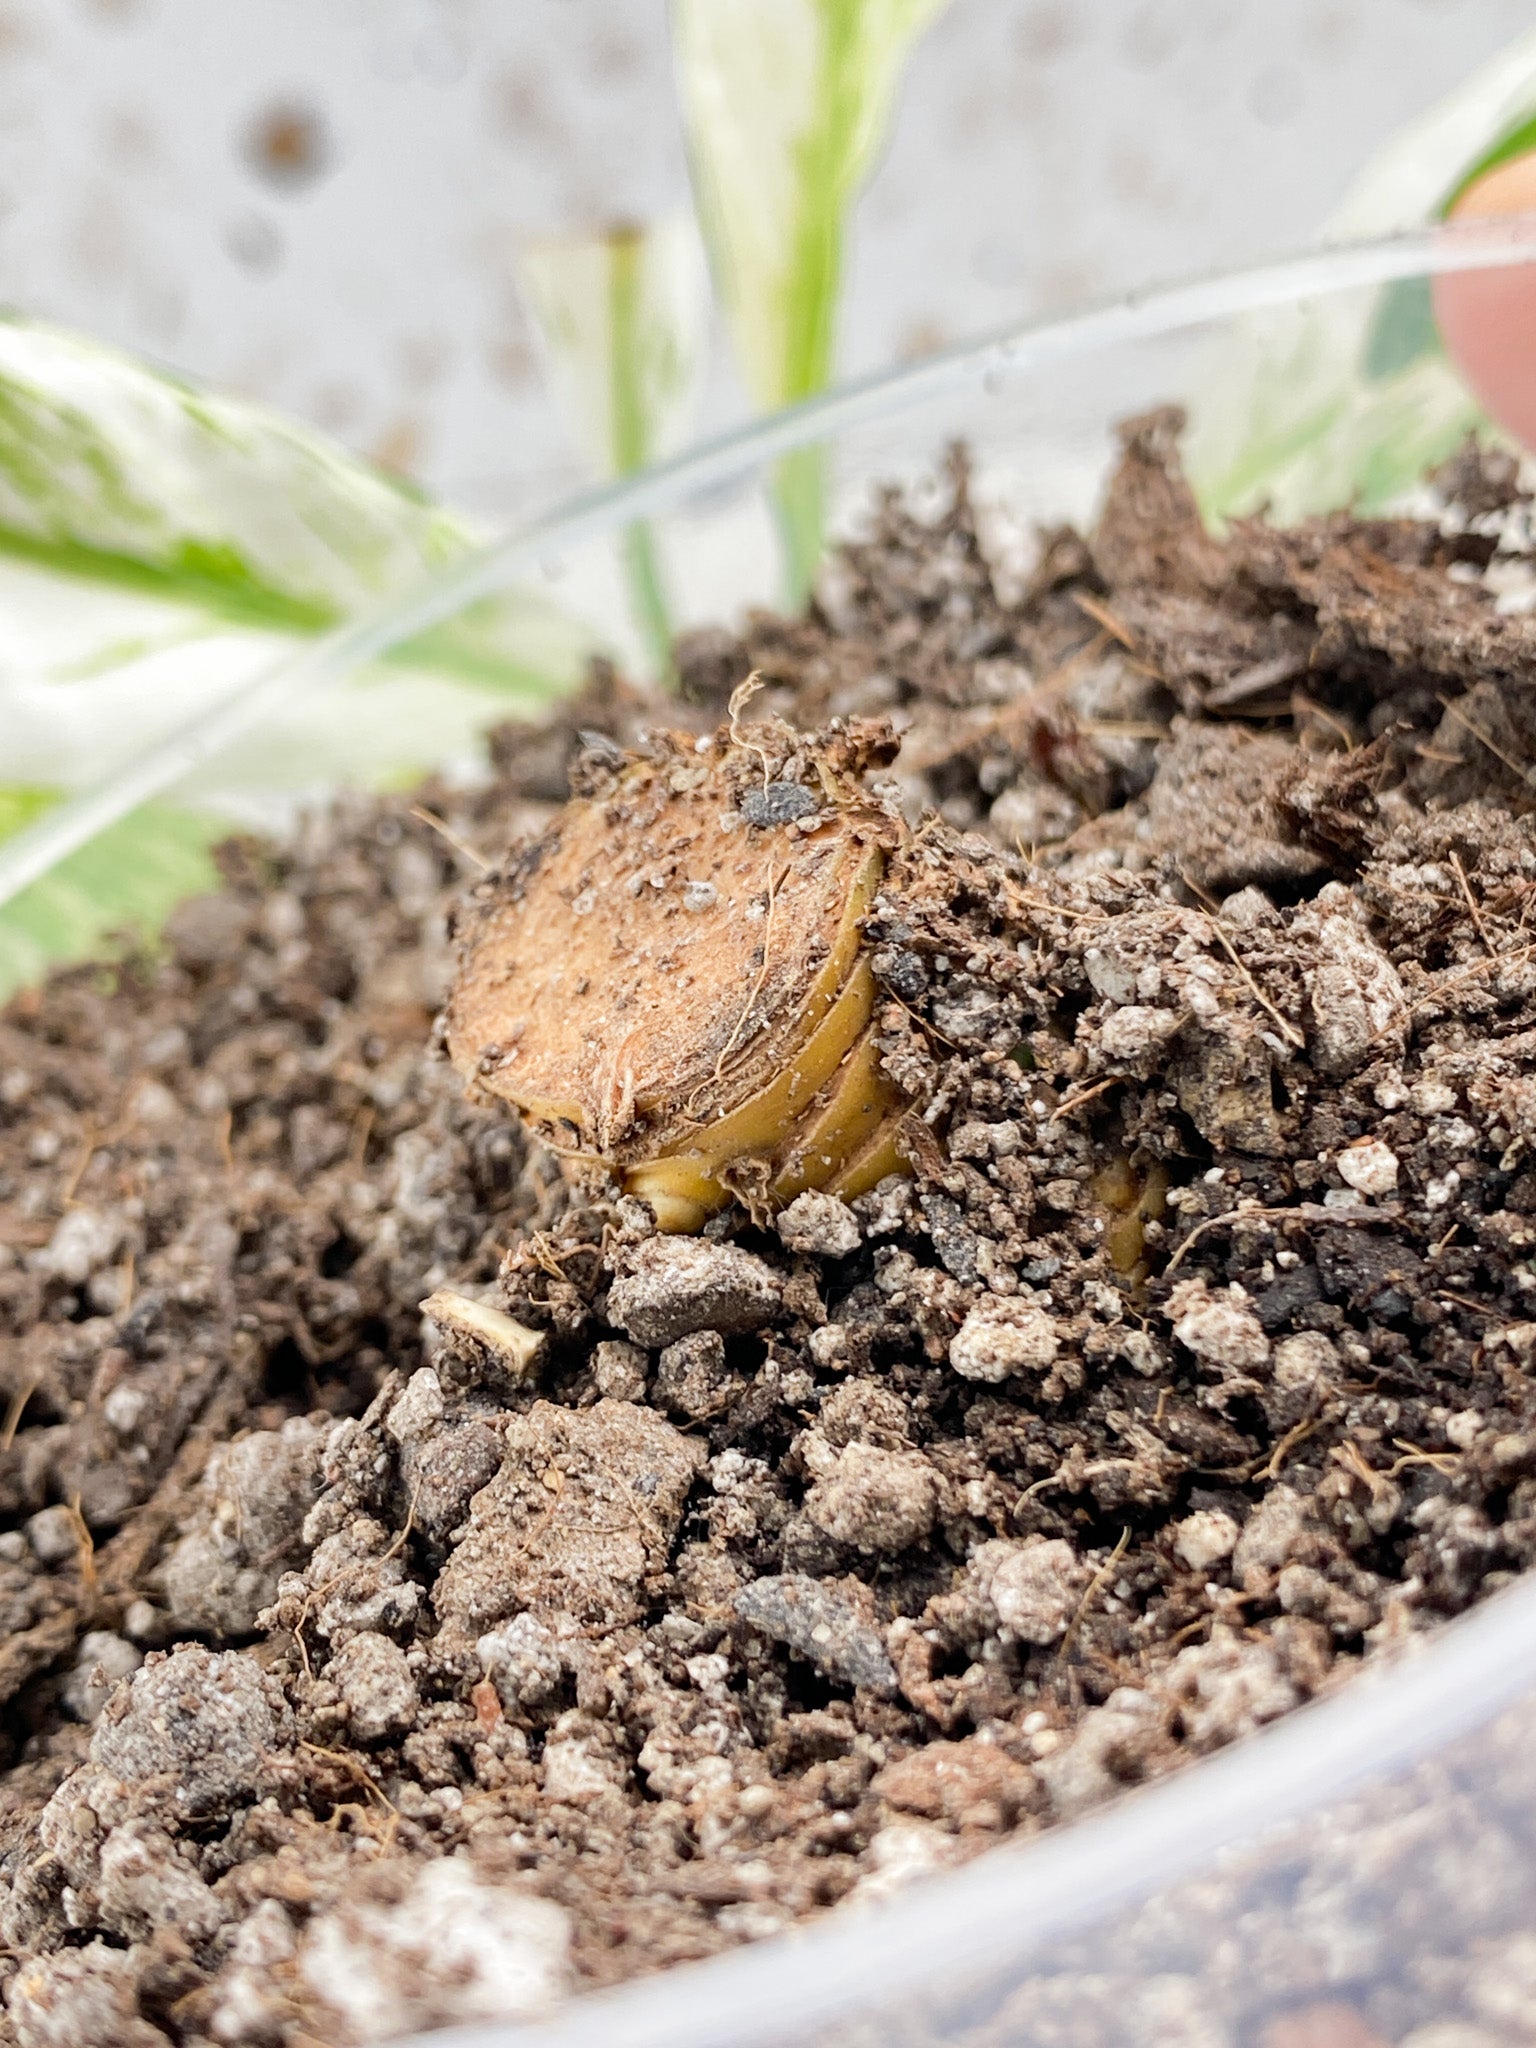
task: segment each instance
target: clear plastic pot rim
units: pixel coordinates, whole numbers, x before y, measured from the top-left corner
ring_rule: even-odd
[[[962,1868],[916,1882],[889,1903],[838,1908],[809,1926],[607,1991],[576,1997],[555,2019],[539,2024],[487,2022],[410,2037],[400,2048],[765,2048],[891,2008],[902,1998],[949,1991],[1034,1954],[1046,1962],[1051,1945],[1210,1864],[1219,1853],[1251,1844],[1367,1786],[1387,1779],[1490,1722],[1536,1687],[1536,1581],[1507,1588],[1478,1609],[1363,1666],[1333,1694],[1143,1790],[1128,1792],[1099,1815],[990,1850]]]
[[[816,398],[703,443],[648,471],[584,494],[426,580],[404,599],[359,616],[230,688],[110,776],[49,810],[34,824],[0,844],[0,906],[136,807],[181,785],[300,691],[323,689],[549,560],[759,470],[790,451],[970,390],[999,393],[1048,368],[1248,313],[1415,276],[1493,269],[1536,258],[1536,214],[1437,225],[1384,238],[1333,245],[1272,262],[1127,294],[1063,317],[1029,322],[943,350],[913,364],[850,381]]]

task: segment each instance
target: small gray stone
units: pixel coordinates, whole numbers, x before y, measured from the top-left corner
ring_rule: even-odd
[[[488,1418],[470,1417],[441,1427],[433,1436],[411,1442],[402,1458],[402,1474],[415,1508],[417,1526],[433,1541],[444,1542],[465,1519],[472,1497],[494,1478],[505,1450],[501,1433]]]
[[[733,1603],[737,1614],[752,1627],[809,1661],[828,1678],[856,1687],[892,1693],[897,1679],[880,1631],[870,1611],[867,1592],[855,1582],[827,1581],[795,1573],[762,1577],[736,1594]]]
[[[320,1458],[327,1430],[305,1418],[290,1418],[278,1431],[260,1431],[215,1448],[197,1489],[193,1518],[158,1570],[157,1583],[176,1629],[228,1638],[255,1632],[258,1614],[275,1598],[277,1582],[301,1520],[321,1488]]]
[[[592,1373],[600,1396],[618,1400],[637,1401],[644,1399],[649,1371],[649,1358],[642,1348],[625,1340],[601,1340],[595,1347],[592,1356]]]
[[[171,1801],[179,1812],[192,1817],[228,1812],[266,1789],[273,1757],[292,1740],[292,1719],[278,1684],[250,1658],[235,1652],[213,1653],[199,1646],[186,1646],[171,1655],[151,1657],[123,1690],[113,1696],[97,1722],[90,1749],[91,1762],[128,1784],[161,1777],[172,1785]]]
[[[740,811],[750,824],[761,827],[791,823],[819,810],[819,800],[809,788],[795,782],[775,781],[762,787],[750,789],[741,800]]]
[[[384,1421],[384,1429],[400,1445],[430,1433],[441,1421],[446,1411],[439,1374],[430,1367],[422,1367],[412,1374],[403,1393],[392,1405]]]
[[[756,1330],[774,1318],[780,1303],[778,1275],[762,1260],[736,1246],[689,1237],[659,1235],[640,1244],[630,1255],[627,1272],[611,1287],[608,1311],[610,1321],[638,1343],[651,1347],[666,1346],[697,1331],[711,1329],[726,1335]]]
[[[871,966],[876,977],[900,999],[910,1004],[918,1002],[927,991],[929,977],[926,965],[918,953],[893,946],[876,948],[871,957]]]
[[[959,1205],[949,1197],[941,1193],[927,1192],[920,1197],[921,1208],[929,1226],[935,1249],[943,1266],[964,1285],[973,1285],[978,1279],[979,1242],[974,1231],[967,1225]]]
[[[661,1351],[653,1392],[656,1403],[670,1413],[692,1421],[707,1421],[723,1413],[746,1387],[744,1379],[726,1369],[724,1341],[716,1329],[704,1329],[681,1338]]]
[[[387,1636],[371,1632],[350,1637],[332,1660],[326,1672],[348,1710],[348,1732],[353,1740],[368,1745],[391,1740],[407,1732],[414,1724],[420,1702],[418,1691],[403,1650]]]
[[[249,940],[252,916],[243,899],[232,894],[204,894],[186,899],[166,918],[163,935],[183,965],[205,969],[239,960]]]
[[[1165,1007],[1130,1003],[1112,1011],[1100,1026],[1100,1047],[1105,1055],[1116,1062],[1138,1066],[1156,1060],[1182,1027],[1183,1020],[1179,1014]]]
[[[985,1046],[998,1031],[1006,1028],[1007,1015],[1003,1006],[991,992],[978,986],[944,991],[935,995],[932,1005],[934,1027],[946,1040],[965,1049]]]

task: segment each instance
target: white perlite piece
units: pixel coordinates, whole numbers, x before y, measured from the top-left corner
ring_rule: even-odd
[[[788,1251],[832,1257],[845,1256],[857,1249],[862,1240],[860,1226],[852,1210],[838,1198],[819,1191],[810,1190],[802,1193],[789,1204],[777,1220],[777,1228],[781,1241]]]
[[[1193,1570],[1205,1572],[1232,1555],[1242,1532],[1234,1517],[1217,1508],[1195,1511],[1175,1525],[1174,1534],[1175,1548],[1181,1560]]]
[[[1237,1631],[1218,1625],[1208,1641],[1190,1645],[1176,1656],[1160,1680],[1159,1691],[1165,1699],[1177,1701],[1188,1744],[1195,1752],[1215,1748],[1289,1712],[1301,1699],[1272,1641],[1242,1637]]]
[[[1335,1346],[1323,1332],[1302,1331],[1281,1340],[1275,1348],[1272,1365],[1272,1378],[1275,1386],[1282,1391],[1309,1395],[1342,1376],[1343,1365]]]
[[[936,1517],[940,1494],[938,1475],[919,1452],[884,1449],[857,1441],[834,1453],[822,1445],[812,1430],[801,1439],[816,1481],[807,1492],[803,1509],[808,1518],[835,1541],[848,1544],[866,1555],[894,1555],[927,1537]]]
[[[1523,1931],[1486,1943],[1478,1957],[1476,1969],[1467,1986],[1468,1999],[1478,2019],[1498,2027],[1507,2039],[1528,2033],[1532,2005],[1536,2002],[1536,1935]]]
[[[1339,1153],[1336,1163],[1341,1177],[1352,1188],[1369,1199],[1380,1199],[1395,1192],[1398,1184],[1399,1162],[1397,1155],[1382,1141],[1362,1138]]]
[[[993,1610],[1002,1640],[1045,1648],[1065,1635],[1093,1574],[1066,1540],[1035,1535],[1021,1539],[995,1539],[980,1545],[969,1562],[968,1577],[978,1596]]]
[[[529,2020],[546,2015],[569,1989],[570,1922],[562,1908],[538,1896],[481,1883],[465,1860],[449,1858],[426,1864],[397,1905],[343,1904],[314,1921],[302,1945],[298,1966],[313,1992],[337,2011],[359,2041],[383,2041],[423,2029],[481,2020]]]
[[[1038,1758],[1033,1768],[1048,1794],[1057,1819],[1070,1819],[1122,1791],[1124,1782],[1115,1768],[1120,1759],[1145,1739],[1160,1710],[1158,1704],[1138,1688],[1118,1686],[1103,1706],[1088,1711],[1060,1749]]]
[[[125,1226],[120,1216],[82,1206],[68,1210],[45,1245],[33,1254],[30,1262],[34,1271],[76,1287],[84,1284],[91,1274],[114,1259],[124,1242]]]
[[[255,1908],[233,1934],[229,1967],[218,1986],[218,2000],[207,2027],[214,2040],[234,2048],[248,2042],[283,2038],[284,2022],[280,2010],[281,1994],[275,1975],[276,1967],[290,1960],[295,1950],[294,1930],[287,1912],[278,1900],[268,1898]]]
[[[1293,929],[1300,934],[1310,928],[1317,940],[1318,964],[1306,974],[1312,1017],[1307,1046],[1312,1063],[1320,1073],[1339,1079],[1355,1072],[1370,1057],[1399,1057],[1407,1040],[1408,1006],[1399,974],[1366,929],[1351,893],[1339,883],[1328,883],[1319,893],[1313,905],[1299,913]]]
[[[1290,1486],[1274,1485],[1248,1518],[1233,1554],[1233,1577],[1242,1590],[1256,1593],[1266,1591],[1304,1537],[1307,1525],[1307,1504]]]
[[[1386,1076],[1374,1084],[1372,1095],[1379,1107],[1390,1112],[1400,1109],[1409,1099],[1408,1089],[1400,1073],[1390,1069]]]
[[[1265,1365],[1270,1353],[1270,1342],[1250,1305],[1250,1298],[1242,1287],[1234,1283],[1223,1293],[1212,1293],[1202,1276],[1179,1283],[1168,1297],[1168,1312],[1174,1319],[1173,1336],[1205,1364],[1247,1374]]]
[[[26,1536],[38,1560],[48,1566],[59,1565],[77,1556],[81,1549],[80,1526],[77,1518],[68,1507],[57,1504],[38,1511],[23,1524]]]
[[[504,1707],[510,1712],[533,1712],[554,1698],[567,1671],[567,1656],[553,1632],[532,1614],[520,1613],[505,1623],[499,1630],[489,1631],[479,1638],[475,1648],[485,1675],[493,1683]]]
[[[1020,1371],[1045,1372],[1056,1359],[1060,1346],[1054,1319],[1036,1304],[1022,1297],[990,1298],[969,1311],[949,1347],[949,1361],[955,1372],[970,1380],[997,1385]]]
[[[138,1669],[143,1664],[143,1654],[138,1648],[117,1634],[104,1631],[90,1631],[82,1637],[76,1652],[74,1667],[62,1683],[61,1698],[66,1711],[77,1721],[94,1723],[118,1682]]]
[[[1182,1027],[1183,1019],[1175,1012],[1163,1007],[1128,1003],[1106,1017],[1100,1029],[1100,1045],[1106,1056],[1119,1062],[1139,1062],[1155,1059]]]
[[[886,1900],[917,1879],[925,1878],[957,1860],[958,1844],[940,1828],[923,1822],[905,1821],[885,1824],[873,1837],[865,1861],[869,1867],[850,1893],[848,1904],[865,1905]]]

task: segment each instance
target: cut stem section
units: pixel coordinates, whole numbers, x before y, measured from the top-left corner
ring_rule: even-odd
[[[739,1192],[755,1211],[774,1208],[852,1167],[902,1103],[882,1069],[873,1027],[877,991],[863,936],[900,823],[862,791],[863,742],[835,727],[821,746],[767,722],[697,740],[681,733],[653,740],[648,756],[604,773],[593,793],[568,805],[542,839],[478,885],[460,922],[461,966],[444,1021],[449,1054],[477,1089],[512,1102],[573,1169],[600,1167],[626,1192],[650,1203],[663,1230],[693,1231]]]

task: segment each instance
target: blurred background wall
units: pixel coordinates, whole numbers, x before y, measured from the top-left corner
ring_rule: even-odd
[[[70,323],[310,418],[360,449],[485,509],[514,514],[547,502],[579,473],[550,403],[512,277],[519,237],[684,203],[685,169],[669,69],[664,0],[0,0],[0,301]],[[1305,241],[1377,144],[1531,22],[1530,0],[957,0],[916,53],[885,160],[861,208],[846,304],[841,368],[860,370],[973,331],[1159,277],[1273,254]],[[721,353],[707,403],[711,424],[741,407]]]

